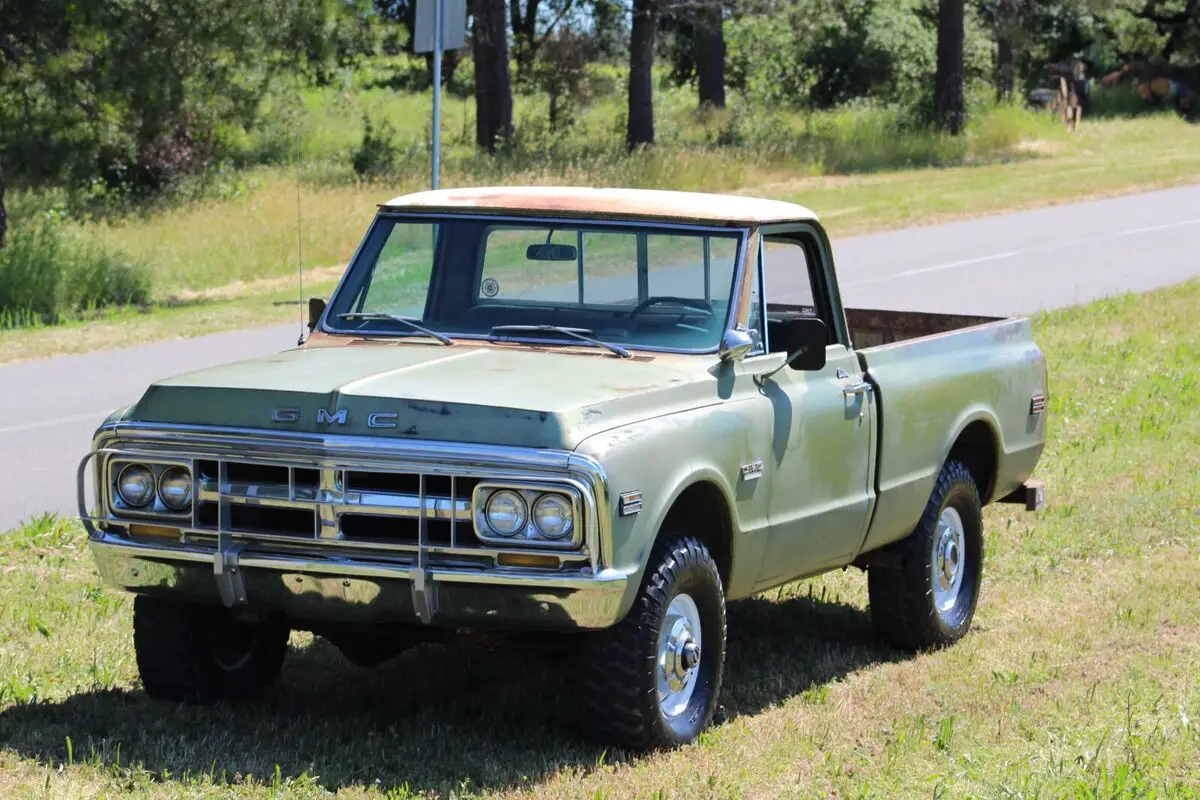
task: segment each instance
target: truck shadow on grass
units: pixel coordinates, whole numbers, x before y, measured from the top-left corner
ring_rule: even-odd
[[[139,690],[101,690],[76,694],[62,701],[21,704],[0,713],[0,740],[9,748],[42,764],[89,763],[121,781],[153,781],[198,786],[246,781],[330,790],[355,785],[437,792],[508,789],[529,786],[563,770],[587,772],[600,763],[635,759],[634,755],[612,752],[581,737],[574,701],[578,677],[570,653],[465,650],[425,644],[371,671],[353,667],[323,639],[291,651],[280,684],[256,703],[204,707],[182,706],[154,701]],[[822,703],[828,683],[872,665],[906,657],[875,642],[867,613],[854,605],[801,596],[774,602],[757,598],[730,604],[727,674],[716,724],[754,713],[798,695]]]

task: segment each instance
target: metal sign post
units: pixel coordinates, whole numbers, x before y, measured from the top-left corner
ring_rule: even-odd
[[[433,75],[432,170],[431,183],[432,189],[439,189],[440,157],[441,103],[442,32],[442,20],[443,0],[434,0],[434,42]]]
[[[442,53],[444,49],[458,49],[463,46],[465,35],[466,0],[418,0],[414,36],[414,52],[433,52],[432,172],[431,179],[432,189],[439,189],[440,162],[441,94]]]

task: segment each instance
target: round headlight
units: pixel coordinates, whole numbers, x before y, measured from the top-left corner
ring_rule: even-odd
[[[557,540],[569,536],[573,528],[573,510],[570,501],[561,495],[553,494],[546,494],[539,498],[533,506],[533,516],[534,524],[539,532],[547,538]]]
[[[165,506],[174,511],[181,511],[190,507],[192,500],[192,491],[193,485],[191,472],[186,468],[179,466],[172,466],[163,471],[159,479],[158,490],[159,496]]]
[[[487,502],[485,512],[487,522],[494,532],[502,536],[513,536],[524,529],[528,518],[528,512],[526,504],[518,493],[508,490],[503,490],[492,494]]]
[[[147,466],[140,464],[129,464],[122,469],[117,479],[116,488],[118,495],[124,503],[133,508],[140,508],[149,504],[153,499],[155,491],[155,481],[153,472]]]

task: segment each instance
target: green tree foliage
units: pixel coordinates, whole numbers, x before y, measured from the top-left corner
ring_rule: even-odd
[[[351,158],[351,164],[356,174],[363,177],[374,177],[386,174],[395,167],[399,154],[398,148],[395,142],[395,133],[394,126],[386,120],[379,123],[374,122],[368,114],[363,115],[363,137],[360,145]]]
[[[291,158],[291,117],[279,113],[306,83],[385,84],[399,90],[428,89],[427,61],[394,57],[410,50],[415,0],[0,0],[0,210],[5,179],[12,185],[120,186],[150,193],[240,153],[247,138],[282,143],[253,156],[263,160]],[[546,95],[555,126],[568,123],[571,98],[587,87],[586,75],[604,71],[631,93],[627,119],[632,147],[654,141],[653,95],[661,81],[700,86],[697,56],[704,52],[710,78],[722,72],[712,60],[724,52],[724,78],[704,90],[717,106],[727,91],[739,113],[760,108],[826,108],[862,101],[893,106],[913,121],[932,120],[939,0],[487,0],[489,34],[472,43],[489,61],[464,68],[454,84],[455,67],[473,56],[467,48],[444,57],[445,82],[462,95],[475,91],[486,110],[481,142],[512,136],[510,71],[522,91]],[[1083,58],[1094,77],[1132,62],[1148,62],[1200,89],[1200,0],[964,0],[963,80],[968,98],[988,92],[1021,96],[1045,81],[1047,63]],[[364,141],[365,154],[378,151],[378,125]],[[556,39],[565,30],[589,46],[580,49]],[[476,16],[483,0],[472,0],[469,11]],[[703,20],[713,37],[698,35]]]
[[[996,36],[1007,35],[1012,45],[1015,79],[1027,89],[1044,81],[1046,64],[1077,58],[1087,63],[1094,76],[1132,61],[1148,61],[1172,68],[1181,76],[1200,82],[1196,69],[1200,64],[1200,0],[977,0],[979,15]]]
[[[862,98],[914,107],[927,105],[932,93],[936,56],[936,3],[929,0],[787,0],[770,4],[759,13],[741,13],[726,25],[729,86],[755,101],[771,105],[825,108]],[[968,83],[982,81],[992,73],[992,38],[979,16],[969,9],[966,16],[965,73]]]
[[[592,88],[592,77],[588,68],[595,55],[595,44],[591,39],[568,27],[560,26],[540,44],[535,62],[529,69],[531,82],[547,97],[548,126],[552,134],[571,126],[574,121],[573,115],[578,106],[586,101]]]
[[[81,182],[99,178],[111,183],[158,189],[181,174],[204,170],[216,148],[223,125],[253,125],[260,99],[276,71],[304,69],[332,58],[329,22],[342,0],[121,0],[88,3],[81,0],[0,0],[0,18],[5,21],[0,37],[0,153],[10,178],[31,182],[54,181]]]

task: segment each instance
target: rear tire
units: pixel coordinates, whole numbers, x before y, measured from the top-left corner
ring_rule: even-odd
[[[977,603],[982,579],[983,551],[981,504],[977,488],[965,464],[951,460],[944,465],[920,522],[910,535],[892,546],[899,556],[899,565],[885,564],[868,567],[868,585],[871,616],[877,633],[891,645],[908,650],[917,651],[953,645],[969,631]]]
[[[693,537],[670,536],[662,538],[654,549],[640,591],[629,614],[613,628],[588,636],[583,655],[586,723],[591,734],[603,742],[641,751],[690,743],[708,727],[715,711],[723,676],[726,630],[724,593],[717,567],[706,546]]]
[[[204,704],[251,695],[271,685],[278,679],[286,651],[290,631],[286,626],[270,623],[255,623],[238,620],[226,608],[176,602],[138,595],[134,604],[134,641],[139,672],[147,695],[165,700],[193,702]]]

